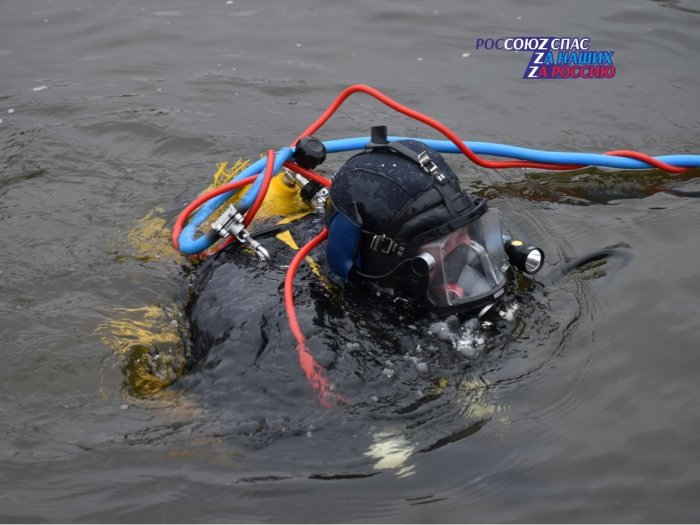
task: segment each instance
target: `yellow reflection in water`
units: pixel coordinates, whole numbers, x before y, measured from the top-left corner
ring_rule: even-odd
[[[405,428],[393,426],[372,434],[373,442],[363,455],[375,459],[374,468],[378,470],[395,470],[396,477],[406,477],[415,474],[415,466],[407,462],[417,449],[419,444],[409,440]],[[463,379],[455,385],[452,402],[460,408],[461,417],[468,421],[474,421],[481,422],[492,419],[495,415],[500,413],[504,414],[497,420],[501,426],[507,426],[511,421],[506,414],[508,406],[495,403],[495,393],[491,384],[484,378],[477,376],[471,376]],[[437,383],[430,392],[430,396],[439,396],[445,394],[451,382],[443,377],[438,379]],[[465,435],[472,435],[472,431]]]
[[[179,256],[172,248],[170,242],[170,230],[167,226],[163,208],[156,207],[145,216],[137,222],[135,226],[131,228],[127,234],[127,242],[131,257],[142,262],[147,262],[180,260]]]
[[[147,396],[164,389],[184,373],[186,365],[186,352],[181,332],[182,322],[181,313],[175,307],[153,306],[146,306],[138,308],[115,308],[119,318],[103,321],[96,330],[102,335],[102,342],[113,350],[120,361],[120,365],[123,371],[128,392],[137,397]]]
[[[406,436],[399,430],[385,429],[372,435],[373,442],[365,453],[366,456],[377,460],[373,467],[378,470],[396,469],[396,477],[407,477],[415,474],[415,466],[406,463],[415,450],[415,445],[407,440]]]
[[[454,398],[454,402],[461,407],[464,416],[480,420],[487,419],[491,417],[496,413],[503,411],[504,407],[493,402],[494,395],[491,386],[487,380],[479,376],[468,376],[458,383]]]

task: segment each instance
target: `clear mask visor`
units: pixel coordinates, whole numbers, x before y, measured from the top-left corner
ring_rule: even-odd
[[[440,307],[457,306],[481,299],[494,293],[505,284],[505,277],[503,271],[505,256],[498,212],[494,209],[490,209],[478,219],[440,238],[425,244],[419,249],[419,253],[430,254],[434,260],[434,265],[430,271],[427,295],[430,302]]]

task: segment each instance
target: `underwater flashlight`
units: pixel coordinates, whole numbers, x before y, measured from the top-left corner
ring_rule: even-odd
[[[512,265],[522,272],[532,275],[541,270],[544,264],[544,252],[540,249],[532,245],[527,245],[519,240],[506,240],[504,244],[504,248],[509,260]]]

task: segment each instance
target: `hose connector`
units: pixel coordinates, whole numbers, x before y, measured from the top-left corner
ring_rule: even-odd
[[[261,244],[253,238],[249,236],[248,243],[255,252],[258,258],[262,261],[267,262],[271,262],[271,257],[269,251]]]
[[[249,231],[245,228],[243,215],[239,213],[235,206],[232,203],[220,216],[216,221],[212,223],[211,228],[219,237],[224,238],[232,236],[242,244],[248,244],[255,252],[259,259],[268,262],[272,259],[271,258],[268,250],[252,237]]]
[[[289,186],[299,186],[301,199],[309,206],[314,209],[323,209],[326,201],[329,195],[328,189],[317,182],[310,180],[302,175],[294,172],[286,167],[283,181]]]

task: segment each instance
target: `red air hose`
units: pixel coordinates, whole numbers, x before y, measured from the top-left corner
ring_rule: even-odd
[[[261,188],[253,204],[245,215],[244,225],[245,227],[249,226],[252,221],[259,210],[266,196],[273,176],[275,156],[275,151],[271,149],[267,151],[266,167]]]
[[[366,85],[357,84],[344,89],[333,102],[316,121],[291,143],[293,147],[302,137],[311,135],[317,131],[335,112],[350,95],[361,92],[371,96],[400,113],[428,125],[441,133],[454,143],[459,150],[474,163],[480,166],[493,169],[514,168],[518,167],[551,170],[570,170],[585,167],[581,165],[556,164],[525,161],[493,161],[485,159],[477,155],[462,141],[460,137],[447,126],[436,120],[397,102],[376,89]],[[604,154],[615,156],[624,156],[643,161],[659,169],[672,173],[683,173],[691,168],[681,168],[670,165],[643,153],[625,150],[616,150]]]
[[[674,166],[659,160],[649,155],[639,152],[631,150],[615,150],[613,151],[605,152],[604,155],[626,157],[642,161],[658,169],[671,173],[684,173],[696,168],[685,168]]]
[[[291,262],[286,274],[284,290],[284,300],[290,329],[297,342],[297,350],[301,367],[313,388],[317,391],[319,402],[326,407],[331,407],[331,400],[342,400],[342,396],[330,391],[328,381],[324,374],[323,369],[314,359],[306,344],[306,339],[298,323],[294,302],[293,289],[295,274],[301,262],[310,252],[314,248],[327,238],[328,231],[324,228],[319,234],[297,252]]]
[[[284,166],[300,174],[309,179],[319,183],[320,184],[325,187],[331,187],[331,181],[327,178],[311,170],[302,167],[297,164],[290,161],[286,161]]]
[[[540,163],[525,161],[492,161],[484,159],[475,154],[463,142],[458,135],[445,125],[432,118],[397,102],[376,89],[366,85],[358,84],[344,89],[333,102],[316,121],[312,124],[298,137],[292,143],[293,147],[302,137],[311,135],[324,125],[347,98],[354,93],[361,92],[369,95],[398,112],[423,123],[435,129],[452,141],[458,149],[474,163],[483,167],[496,169],[503,168],[526,167],[555,170],[569,170],[581,167],[577,165],[563,165]]]

